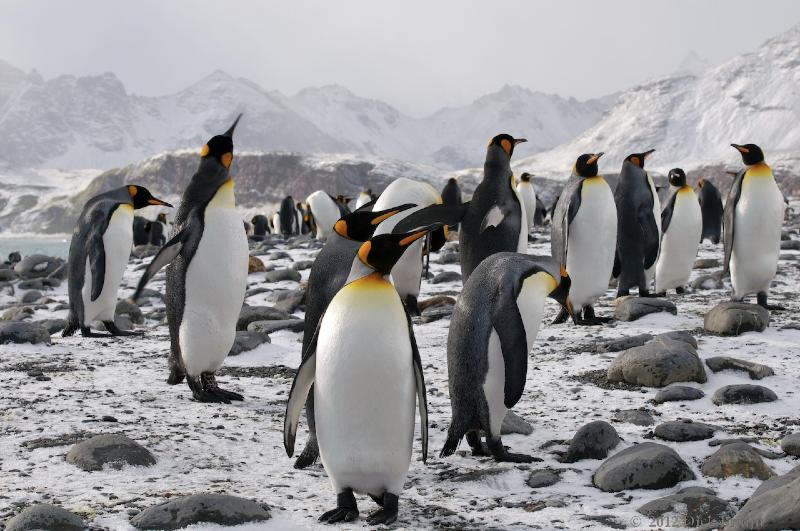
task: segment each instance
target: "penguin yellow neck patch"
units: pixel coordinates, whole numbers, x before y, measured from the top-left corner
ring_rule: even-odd
[[[209,153],[210,149],[208,145],[206,144],[207,145],[203,145],[200,152],[200,156],[202,157],[206,157]]]
[[[772,175],[771,168],[765,163],[762,162],[749,166],[745,174],[746,177],[771,177]]]

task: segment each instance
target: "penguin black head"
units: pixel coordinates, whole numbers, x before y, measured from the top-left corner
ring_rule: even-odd
[[[334,231],[341,236],[348,239],[358,241],[365,241],[371,238],[375,230],[380,223],[400,212],[418,206],[410,203],[375,212],[368,210],[357,210],[339,219],[334,226]]]
[[[583,154],[577,158],[574,168],[575,173],[580,176],[588,178],[598,176],[598,169],[597,160],[604,155],[604,151],[599,153],[589,154]]]
[[[530,182],[530,180],[532,176],[530,173],[526,172],[525,172],[521,174],[520,179],[521,182]]]
[[[655,151],[655,149],[651,149],[647,151],[642,153],[636,153],[632,154],[625,158],[625,161],[629,162],[633,164],[641,169],[645,169],[644,168],[645,159],[651,154]]]
[[[127,185],[127,190],[132,202],[134,209],[138,209],[150,206],[164,206],[172,208],[172,205],[162,200],[156,198],[145,188],[141,186],[130,184],[132,185]]]
[[[409,232],[396,234],[390,233],[377,235],[362,244],[358,252],[358,259],[367,266],[384,275],[389,274],[396,263],[411,244],[423,237],[431,231],[440,228],[441,224],[437,223]]]
[[[748,166],[764,162],[764,155],[760,147],[754,144],[747,144],[743,145],[731,144],[731,146],[738,150],[742,157],[743,163]]]
[[[212,158],[216,160],[227,169],[229,169],[233,159],[233,145],[232,136],[242,114],[239,114],[229,129],[221,135],[217,135],[211,138],[203,147],[200,154],[202,158]]]
[[[515,146],[520,143],[527,142],[527,140],[523,138],[515,138],[507,134],[500,134],[490,139],[488,147],[490,148],[493,146],[498,146],[506,153],[509,158],[512,156]]]
[[[686,186],[686,176],[684,171],[680,168],[675,168],[669,171],[668,178],[670,185],[677,187],[681,187]]]
[[[560,278],[557,278],[558,285],[548,296],[563,306],[567,311],[571,318],[575,319],[572,303],[569,297],[569,293],[571,286],[571,280],[563,264],[560,268]]]

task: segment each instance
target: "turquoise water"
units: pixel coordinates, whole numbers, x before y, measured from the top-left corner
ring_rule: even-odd
[[[56,257],[67,258],[70,241],[70,236],[0,236],[0,261],[6,260],[10,252],[19,251],[23,257],[27,255],[36,254],[42,254]]]

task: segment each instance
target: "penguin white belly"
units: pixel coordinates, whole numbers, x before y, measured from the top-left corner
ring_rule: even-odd
[[[661,233],[661,208],[659,195],[653,182],[648,173],[647,178],[648,182],[653,198],[654,203],[653,206],[653,213],[658,230],[659,240]],[[657,264],[657,259],[651,267],[645,270],[645,276],[646,284],[649,288],[654,278]]]
[[[280,216],[278,213],[274,213],[272,217],[273,230],[273,234],[282,234],[282,229],[281,225]]]
[[[570,299],[576,311],[592,304],[607,292],[614,261],[617,233],[617,218],[615,202],[609,186],[602,177],[586,178],[582,186],[580,207],[568,230],[567,259],[566,267],[572,282],[570,289]]]
[[[519,253],[527,254],[528,237],[527,222],[527,211],[523,200],[521,196],[513,182],[514,178],[512,174],[511,179],[511,188],[517,199],[520,207],[520,216],[519,233],[517,251]]]
[[[662,237],[661,246],[656,269],[656,292],[662,292],[666,290],[685,286],[691,273],[696,255],[702,229],[702,215],[699,203],[693,191],[688,186],[678,192],[676,197],[672,215],[667,231]]]
[[[781,229],[785,208],[782,196],[770,172],[769,176],[745,176],[742,185],[741,195],[735,209],[734,232],[734,240],[730,266],[733,289],[737,297],[743,297],[749,294],[768,291],[771,282],[776,272],[780,248]]]
[[[371,201],[371,197],[367,194],[363,193],[360,193],[358,197],[355,206],[356,210],[357,209],[370,202]]]
[[[517,186],[517,191],[522,203],[524,204],[525,216],[528,232],[530,232],[533,227],[536,208],[536,195],[533,186],[528,182],[521,181]]]
[[[131,205],[123,204],[116,208],[109,221],[108,226],[102,237],[105,255],[105,269],[103,287],[99,296],[96,300],[92,301],[91,296],[93,280],[88,256],[86,263],[86,269],[82,291],[83,304],[84,308],[83,323],[87,326],[96,319],[113,321],[116,307],[118,290],[131,253],[133,238],[132,226],[133,222],[133,209]]]
[[[204,372],[214,372],[221,366],[235,339],[236,323],[243,304],[247,281],[248,261],[248,244],[240,217],[233,204],[233,185],[229,183],[222,186],[215,197],[206,208],[203,234],[193,257],[186,270],[184,311],[179,331],[179,339],[182,357],[188,376],[197,376]]]
[[[333,227],[340,216],[339,209],[334,200],[324,192],[318,191],[309,195],[306,201],[313,216],[316,226],[316,238],[324,240],[333,232]]]
[[[408,295],[412,295],[416,298],[419,294],[423,262],[422,254],[423,248],[423,240],[418,240],[410,245],[396,263],[391,272],[391,279],[399,295],[404,298]]]
[[[332,300],[321,322],[316,353],[316,367],[314,387],[316,428],[322,462],[336,493],[348,487],[357,492],[379,495],[386,491],[400,495],[411,460],[416,395],[411,345],[405,312],[396,291],[388,282],[372,275],[346,285]]]

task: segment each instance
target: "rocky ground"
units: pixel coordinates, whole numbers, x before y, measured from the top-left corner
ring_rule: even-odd
[[[719,275],[722,247],[703,243],[692,280],[695,287],[682,296],[670,294],[665,305],[634,299],[612,306],[613,290],[598,306],[598,315],[617,314],[619,321],[599,328],[549,324],[558,308],[550,303],[530,358],[527,386],[504,441],[514,451],[532,454],[542,461],[520,466],[469,456],[465,442],[452,458],[438,458],[451,414],[445,361],[450,306],[442,296],[459,296],[457,244],[449,244],[431,263],[431,279],[423,282],[421,300],[434,299],[414,326],[427,382],[430,419],[430,458],[422,464],[418,438],[396,529],[532,529],[713,527],[728,524],[731,529],[748,529],[767,518],[785,518],[775,525],[799,524],[800,471],[800,436],[786,437],[800,430],[800,300],[797,296],[800,241],[797,215],[790,220],[770,301],[788,308],[767,316],[750,307],[722,307],[704,323],[706,313],[729,296],[729,281]],[[163,274],[157,277],[139,308],[121,303],[118,323],[145,331],[145,338],[63,338],[57,333],[65,317],[66,288],[55,260],[29,259],[15,269],[0,269],[2,314],[0,341],[17,341],[0,345],[0,516],[9,529],[28,529],[39,518],[98,529],[167,528],[190,524],[201,514],[221,524],[201,524],[205,530],[249,521],[241,529],[319,529],[316,517],[336,504],[322,465],[296,471],[284,451],[281,434],[285,402],[300,355],[303,283],[319,246],[314,241],[269,241],[253,247],[265,269],[251,273],[234,356],[228,358],[219,378],[223,386],[246,395],[246,401],[226,406],[193,402],[188,387],[165,385],[168,331],[164,321]],[[132,257],[121,295],[129,296],[149,258]],[[549,253],[548,233],[537,229],[531,253]],[[363,517],[376,507],[368,498],[358,497]],[[46,507],[20,512],[38,503],[57,505],[70,513]],[[298,447],[306,441],[304,422],[298,435]],[[363,519],[341,528],[363,528]]]

